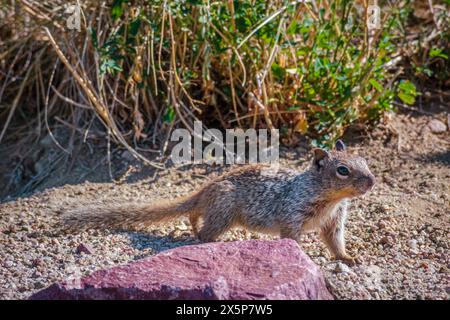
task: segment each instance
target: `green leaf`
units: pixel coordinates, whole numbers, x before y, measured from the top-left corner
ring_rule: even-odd
[[[407,80],[405,81],[401,81],[398,87],[399,91],[398,92],[398,97],[405,103],[411,105],[415,103],[415,97],[420,94],[418,93],[417,93],[415,85],[411,82]]]
[[[273,74],[278,80],[282,80],[285,76],[286,72],[286,70],[278,65],[279,64],[273,63],[271,69]]]
[[[411,105],[415,103],[415,96],[414,96],[407,94],[403,93],[399,93],[398,96],[403,102],[409,105]]]
[[[135,37],[137,34],[141,23],[141,19],[138,17],[130,24],[129,35],[133,37]]]
[[[399,88],[400,90],[411,94],[416,95],[416,89],[415,85],[411,82],[407,80],[405,81],[401,81],[399,85]]]
[[[373,78],[369,80],[369,82],[378,92],[382,92],[383,90],[383,88],[381,84],[374,79]]]
[[[127,0],[114,0],[112,7],[111,15],[114,20],[116,20],[121,17],[124,11],[123,8],[123,3]]]
[[[98,39],[96,30],[94,28],[90,28],[90,32],[91,40],[95,49],[98,49]]]
[[[163,121],[168,123],[172,123],[175,117],[175,111],[172,105],[169,105],[166,111],[166,112],[163,117]]]
[[[289,26],[286,31],[288,35],[293,35],[299,32],[299,29],[297,20],[293,20],[291,24]]]
[[[448,59],[448,56],[446,54],[442,53],[442,49],[436,48],[432,48],[429,53],[429,56],[432,57],[438,57],[442,58],[446,60]]]
[[[100,72],[103,74],[107,73],[111,74],[115,74],[117,70],[118,71],[123,71],[121,67],[117,63],[115,60],[111,59],[107,59],[103,61],[100,66]]]

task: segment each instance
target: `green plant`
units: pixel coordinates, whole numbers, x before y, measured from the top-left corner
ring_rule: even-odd
[[[322,1],[316,10],[311,4],[283,1],[197,1],[157,1],[137,7],[128,1],[115,1],[111,13],[114,20],[119,22],[121,28],[112,28],[99,52],[104,59],[110,73],[122,72],[124,80],[134,76],[130,70],[139,70],[142,87],[176,108],[176,118],[189,118],[188,107],[196,116],[217,117],[224,128],[236,125],[247,127],[278,127],[291,134],[295,131],[313,136],[316,145],[331,142],[341,135],[347,126],[356,121],[362,122],[377,119],[381,113],[391,108],[391,103],[397,90],[405,103],[412,103],[411,90],[402,89],[398,91],[392,83],[392,75],[385,67],[397,49],[393,41],[398,17],[394,14],[395,8],[386,8],[380,29],[371,33],[366,24],[364,6],[359,12],[352,1]],[[117,55],[117,48],[110,43],[118,44],[123,55]],[[125,14],[131,6],[137,14]],[[127,67],[122,71],[119,66],[122,60]],[[138,60],[144,65],[135,66]]]
[[[29,35],[28,42],[42,37],[42,26],[48,26],[55,37],[55,41],[73,68],[68,74],[61,63],[55,67],[56,78],[51,77],[53,62],[47,61],[45,70],[40,70],[54,83],[43,83],[37,90],[40,101],[50,101],[51,107],[62,97],[71,97],[63,102],[75,107],[70,113],[72,125],[86,127],[89,122],[79,121],[86,118],[90,111],[77,106],[95,105],[94,111],[116,140],[121,142],[145,143],[151,135],[153,143],[160,146],[164,145],[162,132],[180,125],[190,129],[195,118],[222,128],[240,127],[280,128],[282,133],[288,136],[299,134],[309,135],[317,145],[332,143],[353,122],[365,123],[377,120],[383,112],[392,108],[392,102],[397,95],[406,103],[413,103],[416,95],[412,82],[397,83],[394,60],[399,51],[398,40],[405,10],[397,2],[382,7],[379,29],[370,30],[367,26],[368,1],[355,2],[347,0],[308,2],[277,0],[268,1],[262,0],[185,0],[175,1],[161,0],[147,1],[115,0],[107,8],[94,1],[83,2],[84,25],[81,32],[67,34],[63,19],[46,20],[41,18],[55,13],[38,4],[33,8],[35,28]],[[53,60],[55,49],[40,41],[40,45]],[[443,59],[444,52],[432,51],[433,59]],[[59,88],[58,93],[48,90],[47,86]],[[82,80],[73,81],[74,72],[78,74]],[[41,96],[39,92],[49,92],[49,97]],[[54,108],[49,108],[50,114],[58,112]],[[133,133],[125,138],[123,132]],[[12,58],[17,49],[11,51]]]
[[[426,3],[416,2],[415,10],[404,10],[402,20],[403,24],[402,28],[403,32],[398,46],[403,48],[403,57],[405,69],[404,75],[419,86],[419,91],[427,91],[439,96],[448,89],[448,80],[450,77],[450,62],[449,58],[450,54],[450,9],[448,1],[436,1]],[[430,4],[433,4],[433,11],[430,10]],[[416,32],[411,32],[411,28],[415,28]]]

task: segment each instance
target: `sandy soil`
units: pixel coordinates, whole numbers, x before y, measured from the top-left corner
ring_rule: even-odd
[[[403,114],[384,121],[380,126],[369,134],[354,131],[348,138],[350,150],[365,156],[378,181],[374,190],[369,194],[352,202],[346,237],[350,253],[358,257],[359,264],[350,266],[332,260],[315,233],[303,236],[303,249],[322,268],[336,298],[349,299],[448,299],[450,292],[449,261],[450,193],[450,144],[449,131],[439,134],[432,133],[428,125],[430,120],[436,118],[447,122],[446,115],[442,113],[432,116],[425,115],[415,116]],[[59,216],[64,209],[94,202],[127,201],[157,201],[162,198],[174,198],[192,191],[205,181],[229,168],[205,166],[189,166],[176,170],[172,168],[165,171],[155,180],[131,160],[130,168],[118,183],[98,183],[86,182],[50,188],[52,175],[48,176],[45,189],[22,198],[5,200],[0,206],[0,299],[22,299],[55,281],[87,274],[97,269],[124,263],[178,246],[197,243],[191,236],[190,227],[186,219],[181,219],[140,232],[97,231],[93,230],[76,234],[65,234],[58,231]],[[305,148],[300,147],[282,151],[281,164],[293,168],[305,168],[311,157]],[[222,240],[267,239],[272,237],[236,229],[227,233]],[[92,253],[77,253],[77,247],[81,244],[91,247]],[[129,163],[129,155],[123,152],[121,161]],[[97,170],[92,170],[85,178],[89,179]],[[61,177],[58,173],[59,182],[55,185],[61,184]],[[77,180],[65,179],[69,182]]]

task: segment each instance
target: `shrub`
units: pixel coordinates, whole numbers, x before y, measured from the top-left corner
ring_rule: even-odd
[[[134,80],[142,90],[149,92],[166,106],[164,121],[182,118],[185,124],[191,113],[208,121],[212,118],[226,128],[236,125],[246,127],[277,127],[287,134],[297,132],[314,136],[316,145],[331,142],[341,135],[346,127],[354,121],[364,122],[377,119],[384,111],[389,110],[396,91],[406,103],[414,103],[415,90],[410,82],[405,82],[396,89],[392,82],[393,75],[387,67],[397,49],[393,41],[398,22],[398,8],[384,8],[380,18],[380,29],[370,31],[367,25],[367,7],[356,8],[353,1],[323,1],[318,8],[308,3],[281,1],[198,1],[153,1],[151,5],[133,6],[127,1],[115,1],[111,12],[115,25],[100,43],[94,26],[92,33],[101,61],[100,70],[115,77],[119,74],[124,81]],[[144,122],[136,125],[142,133]]]
[[[32,55],[40,54],[41,63],[27,79],[42,79],[35,93],[33,88],[27,89],[50,108],[46,114],[61,114],[61,109],[66,108],[65,121],[76,127],[88,127],[90,111],[79,107],[90,105],[117,141],[124,144],[158,140],[161,132],[179,125],[191,128],[194,119],[200,119],[210,126],[225,128],[239,127],[278,128],[288,138],[296,134],[309,135],[317,146],[333,142],[353,122],[367,123],[378,119],[383,112],[392,109],[392,102],[396,95],[406,103],[413,103],[417,93],[413,84],[406,80],[396,84],[397,38],[405,8],[396,4],[382,6],[379,29],[369,29],[370,9],[367,1],[357,2],[346,0],[312,2],[271,0],[213,1],[205,0],[155,1],[138,1],[116,0],[108,7],[94,1],[83,1],[82,31],[78,32],[65,28],[66,16],[54,8],[60,2],[48,0],[44,5],[29,1],[37,7],[26,11],[32,22],[28,32],[23,32],[26,24],[15,14],[16,24],[12,29],[3,26],[0,32],[12,38],[20,32],[27,35],[20,40],[33,48]],[[61,64],[55,66],[55,48],[61,48],[60,55],[66,56],[70,72]],[[18,55],[19,46],[6,48],[10,51],[0,57],[4,61]],[[42,30],[42,26],[50,26],[50,33],[55,39],[54,48],[48,47],[48,36]],[[57,111],[53,105],[62,99],[64,106]],[[122,133],[133,132],[133,140]],[[73,79],[75,72],[82,80]]]

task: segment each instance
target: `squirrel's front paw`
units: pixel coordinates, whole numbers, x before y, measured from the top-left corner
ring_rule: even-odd
[[[357,263],[356,258],[353,257],[349,255],[343,255],[345,256],[340,256],[335,259],[340,260],[347,264],[351,266],[356,264]]]

